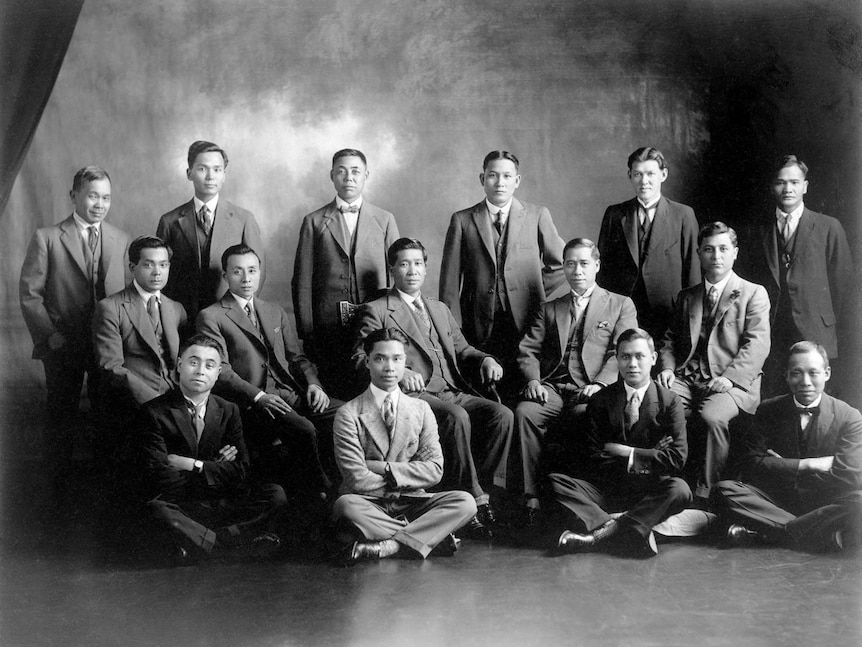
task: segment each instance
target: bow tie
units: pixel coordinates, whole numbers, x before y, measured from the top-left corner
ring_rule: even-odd
[[[350,205],[346,206],[341,206],[337,208],[342,214],[349,213],[359,213],[359,207],[355,205]]]
[[[812,415],[816,415],[820,413],[820,406],[815,406],[813,407],[796,407],[797,414],[801,415],[806,414]]]

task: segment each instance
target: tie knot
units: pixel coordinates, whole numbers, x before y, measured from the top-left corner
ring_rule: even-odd
[[[633,405],[637,405],[640,401],[640,397],[637,391],[633,392],[630,398],[629,399],[629,403]]]
[[[359,207],[355,205],[341,205],[338,209],[342,214],[349,213],[359,213]]]

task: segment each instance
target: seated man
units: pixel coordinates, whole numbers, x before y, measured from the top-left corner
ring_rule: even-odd
[[[279,485],[267,485],[253,492],[246,481],[249,464],[238,407],[210,393],[221,369],[221,350],[216,342],[204,335],[195,335],[182,345],[177,363],[178,387],[148,402],[142,409],[138,437],[143,450],[143,477],[151,514],[179,539],[177,558],[183,560],[210,553],[215,549],[245,548],[254,555],[266,555],[278,550],[281,541],[277,535],[262,530],[274,521],[274,514],[285,502],[284,492]]]
[[[521,444],[527,524],[532,524],[539,507],[537,473],[543,442],[549,423],[556,422],[561,432],[561,443],[578,429],[578,421],[586,411],[588,401],[601,389],[617,379],[618,371],[615,350],[616,338],[627,329],[637,327],[636,311],[631,299],[610,292],[596,285],[596,275],[600,267],[599,253],[595,244],[586,238],[575,238],[567,243],[563,251],[563,270],[572,291],[560,298],[541,305],[534,315],[519,346],[518,363],[522,379],[526,384],[523,390],[524,401],[520,402],[514,412],[515,428]]]
[[[405,393],[426,401],[437,418],[448,467],[444,483],[470,492],[476,499],[478,514],[467,531],[472,535],[489,536],[496,520],[485,488],[492,484],[505,488],[506,462],[513,424],[512,411],[500,404],[479,396],[470,386],[462,373],[470,370],[480,375],[485,383],[497,381],[502,375],[502,368],[493,357],[469,345],[447,306],[420,293],[426,274],[427,253],[420,241],[402,237],[393,243],[388,250],[388,261],[395,286],[387,294],[360,307],[357,318],[359,343],[354,354],[357,370],[367,372],[367,363],[361,340],[373,330],[391,327],[399,329],[410,340],[401,387]],[[474,454],[481,462],[477,471],[474,461]],[[473,431],[480,438],[470,438]]]
[[[318,427],[328,447],[335,411],[343,402],[331,401],[319,383],[315,367],[301,352],[292,321],[280,306],[267,302],[256,296],[261,275],[260,260],[255,251],[244,245],[234,245],[226,249],[222,256],[223,277],[229,288],[219,301],[201,311],[197,318],[197,329],[217,342],[226,354],[215,392],[242,406],[244,425],[253,459],[265,481],[278,483],[285,487],[288,495],[304,499],[306,494],[320,502],[330,484],[321,464],[318,449]]]
[[[577,527],[578,532],[564,530],[557,541],[558,551],[565,553],[573,553],[594,548],[613,537],[615,544],[640,556],[651,557],[658,554],[652,527],[681,510],[691,501],[691,492],[686,482],[678,476],[684,465],[687,453],[685,420],[682,404],[678,396],[650,379],[650,372],[656,360],[653,340],[645,330],[635,328],[623,332],[618,338],[616,351],[621,379],[594,395],[588,404],[586,441],[581,464],[572,466],[567,473],[551,473],[550,479],[554,495],[565,518],[566,527]],[[627,511],[615,520],[608,512]]]
[[[336,462],[342,475],[341,496],[335,501],[333,519],[359,532],[364,539],[353,543],[348,558],[351,565],[361,560],[385,558],[408,551],[425,559],[439,543],[440,551],[450,555],[457,549],[457,541],[451,533],[476,514],[476,506],[470,494],[457,491],[429,494],[423,489],[438,484],[443,474],[443,457],[438,438],[436,421],[429,405],[420,400],[404,396],[398,387],[405,371],[407,337],[396,329],[381,329],[369,333],[363,340],[364,357],[371,381],[367,390],[337,411],[334,428]]]
[[[721,222],[713,222],[702,227],[696,240],[705,281],[681,291],[675,301],[673,318],[659,353],[659,383],[681,396],[687,415],[696,414],[689,425],[690,465],[694,470],[691,482],[696,483],[695,495],[701,508],[705,506],[710,490],[719,479],[730,450],[730,422],[742,411],[753,415],[760,401],[761,370],[770,348],[769,323],[769,299],[763,287],[742,279],[732,271],[738,252],[736,232]]]
[[[791,345],[786,374],[790,393],[764,402],[751,422],[747,455],[741,461],[742,481],[725,480],[718,483],[716,501],[718,510],[729,518],[744,525],[730,525],[727,538],[735,545],[757,539],[809,550],[837,550],[862,543],[862,413],[823,391],[831,373],[827,352],[823,346],[807,340]]]

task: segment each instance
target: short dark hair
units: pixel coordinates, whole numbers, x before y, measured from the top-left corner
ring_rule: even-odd
[[[237,255],[253,254],[257,257],[259,264],[261,261],[260,257],[254,249],[243,243],[236,244],[229,247],[224,251],[221,257],[221,263],[222,271],[227,272],[227,263],[230,256]]]
[[[513,162],[517,171],[519,168],[519,160],[513,153],[503,150],[495,150],[488,153],[483,160],[483,171],[487,169],[489,162],[496,160],[507,160]]]
[[[221,154],[224,162],[224,168],[226,169],[228,165],[228,157],[226,152],[216,144],[208,141],[199,140],[190,145],[188,152],[188,169],[192,168],[198,156],[204,153],[211,152],[217,152]]]
[[[142,249],[151,249],[166,248],[168,255],[168,260],[172,259],[173,252],[170,246],[162,239],[154,236],[140,236],[133,241],[129,246],[128,251],[129,262],[133,265],[137,265],[140,260]]]
[[[620,347],[624,343],[642,339],[646,341],[651,352],[655,352],[655,345],[652,336],[645,330],[641,328],[630,328],[621,333],[616,342],[616,351],[618,355]]]
[[[724,223],[720,221],[715,221],[704,225],[699,231],[697,238],[697,244],[699,248],[703,241],[703,240],[709,237],[722,234],[728,234],[730,238],[731,242],[734,247],[738,247],[738,243],[737,234],[735,230]]]
[[[224,360],[225,354],[219,343],[214,339],[202,333],[196,333],[181,343],[179,349],[178,356],[180,357],[191,347],[196,345],[216,349],[221,360]]]
[[[804,340],[795,343],[789,348],[788,363],[791,356],[799,354],[804,354],[812,352],[816,352],[823,358],[825,367],[828,368],[830,365],[828,354],[825,348],[820,344],[813,341]]]
[[[396,341],[401,342],[405,348],[409,347],[410,343],[406,335],[396,328],[384,328],[371,331],[363,340],[363,349],[366,355],[370,355],[373,350],[375,344],[379,342]]]
[[[425,248],[418,239],[403,237],[391,243],[387,251],[387,261],[389,266],[392,267],[397,260],[397,256],[400,251],[413,249],[422,251],[423,257],[423,261],[427,262],[427,252]]]
[[[335,167],[337,160],[343,157],[354,156],[360,158],[365,166],[367,167],[367,163],[366,156],[359,149],[346,148],[338,151],[333,155],[332,160],[332,166]]]
[[[797,166],[802,171],[803,175],[807,178],[809,170],[805,163],[795,155],[785,155],[780,158],[774,170],[773,178],[777,175],[780,170],[789,166]]]
[[[106,170],[96,166],[85,166],[76,172],[73,179],[72,191],[77,192],[82,188],[84,184],[96,180],[107,179],[111,184],[111,179]]]
[[[568,241],[565,245],[562,254],[564,258],[568,249],[581,248],[587,248],[591,250],[591,256],[593,259],[598,261],[600,258],[600,253],[598,247],[592,240],[585,238],[575,238]]]
[[[665,159],[661,151],[655,148],[649,147],[641,147],[634,151],[628,158],[627,164],[630,171],[635,162],[656,161],[658,164],[660,169],[664,170],[669,168]]]

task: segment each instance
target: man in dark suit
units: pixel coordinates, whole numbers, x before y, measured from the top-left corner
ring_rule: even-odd
[[[200,312],[197,319],[197,330],[217,341],[226,354],[215,392],[243,406],[244,426],[254,460],[266,481],[282,484],[290,496],[320,502],[330,484],[321,464],[318,448],[318,428],[329,447],[335,411],[343,402],[331,401],[319,382],[314,365],[301,353],[292,322],[281,307],[264,301],[256,296],[260,274],[260,261],[255,251],[245,245],[235,245],[225,250],[221,259],[228,290],[219,301]]]
[[[439,295],[462,327],[467,341],[479,349],[500,359],[509,380],[515,381],[517,347],[530,317],[537,307],[565,284],[562,269],[562,241],[547,208],[519,201],[513,196],[520,182],[518,158],[508,151],[492,151],[485,157],[479,178],[486,195],[485,199],[472,207],[452,214],[441,262]],[[506,391],[514,389],[515,383],[503,386]]]
[[[764,402],[751,422],[748,436],[749,451],[741,462],[741,481],[720,481],[717,486],[716,507],[735,522],[728,530],[728,538],[733,545],[759,540],[807,550],[838,550],[862,544],[862,413],[822,391],[831,374],[827,353],[823,345],[803,340],[791,346],[785,378],[791,393]]]
[[[679,394],[688,416],[694,415],[689,426],[689,466],[698,468],[695,496],[705,503],[711,489],[719,479],[730,450],[730,422],[742,411],[752,415],[760,402],[761,369],[769,351],[769,299],[763,287],[741,279],[732,270],[739,251],[736,232],[720,221],[704,225],[698,235],[698,253],[705,278],[702,283],[682,290],[676,299],[673,317],[659,353],[659,383]]]
[[[178,541],[176,556],[180,562],[208,554],[215,549],[242,548],[254,555],[268,555],[278,550],[281,542],[278,536],[262,530],[274,523],[276,511],[285,504],[284,492],[279,485],[266,485],[256,490],[250,488],[248,480],[249,459],[243,437],[241,420],[237,406],[210,393],[221,368],[221,351],[217,343],[204,335],[194,335],[182,345],[177,363],[178,387],[148,402],[142,409],[137,436],[141,444],[143,463],[141,467],[149,511]]]
[[[173,250],[172,270],[164,292],[184,306],[190,321],[194,322],[198,311],[214,303],[226,288],[223,282],[219,261],[224,250],[231,245],[241,243],[255,249],[261,258],[262,275],[260,283],[263,287],[265,275],[264,249],[258,224],[252,213],[221,198],[220,191],[225,180],[228,158],[226,152],[217,145],[206,141],[196,141],[189,147],[187,177],[194,187],[194,196],[190,201],[161,216],[156,235],[167,243]]]
[[[356,391],[350,372],[344,370],[353,349],[352,318],[354,306],[376,297],[381,289],[389,287],[386,259],[386,251],[391,243],[400,238],[394,215],[365,201],[362,194],[369,173],[365,155],[359,150],[345,149],[334,153],[330,175],[337,194],[333,201],[304,217],[300,231],[292,283],[294,310],[298,332],[306,353],[317,366],[323,383],[333,393],[341,397],[353,396]]]
[[[852,327],[859,325],[859,305],[853,301],[853,262],[844,230],[837,219],[808,210],[803,200],[808,188],[808,167],[794,155],[787,155],[780,161],[770,188],[776,204],[775,212],[752,228],[751,244],[746,259],[747,277],[765,286],[771,300],[772,349],[765,368],[764,395],[771,396],[784,392],[783,376],[790,346],[800,340],[812,340],[824,345],[831,360],[850,354],[845,341],[851,338]]]
[[[556,542],[559,552],[570,553],[616,545],[639,556],[652,557],[658,553],[652,528],[666,518],[682,510],[691,499],[691,492],[686,482],[679,476],[687,456],[686,428],[682,404],[678,396],[650,379],[650,372],[657,358],[652,339],[644,329],[630,329],[619,335],[616,352],[621,379],[594,395],[588,405],[588,423],[582,458],[564,473],[551,473],[550,480],[554,496],[563,515],[563,525],[579,531],[564,530]],[[626,510],[619,518],[613,518],[608,512]]]
[[[179,330],[186,322],[186,313],[181,305],[161,293],[168,279],[170,268],[171,251],[161,239],[149,235],[134,239],[129,248],[129,265],[134,280],[126,288],[100,301],[93,320],[93,341],[98,367],[102,371],[101,382],[105,400],[111,402],[110,410],[128,412],[175,387],[173,376],[180,343]]]
[[[478,512],[467,531],[474,535],[485,536],[492,530],[495,518],[486,489],[493,485],[506,487],[506,459],[511,438],[513,422],[512,412],[501,404],[479,396],[465,378],[465,373],[475,373],[483,383],[499,381],[504,371],[495,358],[471,346],[463,335],[447,306],[420,293],[426,274],[427,253],[419,240],[403,238],[390,245],[388,256],[394,288],[385,295],[361,306],[357,316],[358,343],[354,356],[356,368],[362,377],[366,377],[367,363],[361,340],[372,331],[382,328],[397,328],[410,340],[401,388],[404,393],[427,401],[437,417],[446,458],[444,482],[468,491],[476,498]],[[473,456],[479,459],[478,471]]]
[[[636,149],[628,158],[628,176],[636,192],[635,198],[607,208],[602,221],[598,243],[603,263],[598,278],[598,284],[610,291],[631,297],[635,304],[640,325],[656,339],[662,339],[671,317],[673,300],[682,289],[699,283],[701,278],[700,267],[696,253],[698,226],[693,210],[688,206],[668,200],[662,195],[661,186],[668,176],[668,166],[661,152],[649,147]]]
[[[102,168],[87,166],[75,173],[70,195],[75,212],[59,224],[36,230],[30,243],[21,271],[19,288],[21,309],[34,344],[33,357],[42,360],[46,375],[48,423],[46,433],[49,437],[44,449],[52,471],[56,471],[71,453],[73,441],[72,433],[79,417],[79,404],[85,373],[87,377],[89,398],[95,400],[98,378],[91,341],[91,323],[96,303],[107,295],[123,289],[126,280],[128,235],[105,221],[111,205],[111,179]]]
[[[579,429],[579,420],[586,411],[588,401],[604,387],[618,379],[618,369],[615,351],[616,339],[624,330],[637,327],[636,309],[629,298],[611,293],[596,285],[596,275],[601,265],[598,249],[592,241],[584,238],[575,238],[567,243],[563,251],[563,267],[571,292],[538,308],[519,346],[518,363],[523,384],[523,398],[514,411],[515,429],[520,441],[524,478],[527,524],[532,525],[539,506],[537,473],[544,437],[550,423],[559,424],[559,443],[564,442]]]
[[[440,544],[439,550],[451,555],[457,548],[457,541],[451,533],[476,514],[476,506],[472,497],[463,491],[428,493],[424,489],[438,484],[443,474],[443,456],[438,438],[436,421],[429,405],[423,401],[405,396],[398,387],[405,370],[407,339],[398,329],[384,329],[371,332],[363,341],[364,356],[371,382],[367,390],[338,410],[334,428],[336,460],[343,477],[340,496],[333,506],[333,520],[348,527],[350,540],[358,533],[362,539],[353,543],[348,558],[348,565],[360,560],[385,558],[408,551],[424,559]]]

